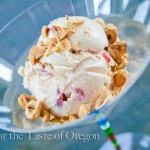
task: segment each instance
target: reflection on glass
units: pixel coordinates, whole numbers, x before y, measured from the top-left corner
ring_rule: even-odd
[[[11,69],[0,62],[0,78],[1,78],[6,81],[9,82],[11,81],[12,77],[12,71],[13,73],[12,69]]]

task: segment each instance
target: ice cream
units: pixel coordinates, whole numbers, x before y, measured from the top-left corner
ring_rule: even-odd
[[[81,50],[84,52],[88,51],[99,52],[105,48],[107,45],[108,47],[108,42],[107,37],[103,29],[99,24],[92,20],[84,17],[69,17],[69,20],[68,20],[64,17],[62,18],[60,18],[53,21],[48,25],[48,28],[52,28],[53,26],[57,26],[65,28],[69,27],[74,31],[76,31],[72,34],[68,36],[70,36],[69,39],[72,45],[79,42],[80,43],[79,46],[75,47],[76,50]],[[56,33],[54,28],[49,32],[48,37],[50,38],[54,37],[55,39]],[[39,41],[44,41],[46,40],[41,34]],[[75,24],[72,24],[72,22],[75,22]]]
[[[118,55],[122,55],[121,60],[118,64],[118,59],[115,60],[115,55],[112,51],[112,48],[119,49],[119,44],[110,45],[110,36],[108,39],[109,29],[107,33],[101,24],[96,19],[95,21],[84,17],[66,17],[57,19],[51,22],[48,26],[44,26],[42,29],[42,33],[38,41],[37,45],[33,46],[30,51],[28,57],[29,61],[26,62],[24,68],[23,66],[19,68],[19,74],[23,76],[23,83],[24,87],[30,91],[37,101],[42,102],[42,107],[50,112],[50,114],[56,117],[62,118],[63,117],[69,117],[73,115],[77,117],[81,117],[93,110],[97,109],[109,100],[114,96],[114,90],[119,91],[123,85],[120,84],[117,88],[115,88],[114,81],[114,76],[119,73],[124,77],[123,84],[125,83],[126,77],[123,72],[126,72],[123,70],[118,71],[114,68],[122,65],[122,69],[125,67],[125,63],[126,57],[124,56],[125,52],[120,51]],[[124,67],[123,65],[122,62],[124,62]],[[19,100],[21,101],[21,97]]]

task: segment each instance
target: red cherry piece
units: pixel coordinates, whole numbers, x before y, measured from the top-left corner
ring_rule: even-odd
[[[106,51],[104,51],[103,56],[105,58],[106,62],[110,62],[111,58],[110,60],[110,54]]]
[[[57,91],[57,94],[58,96],[56,105],[58,106],[62,106],[63,102],[68,100],[67,99],[67,98],[65,94],[63,92],[62,94],[59,88]]]

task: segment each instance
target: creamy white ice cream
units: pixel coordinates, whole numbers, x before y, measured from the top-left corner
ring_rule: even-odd
[[[102,27],[96,22],[90,19],[83,17],[78,17],[74,16],[76,17],[69,17],[69,21],[72,20],[79,19],[77,18],[84,20],[84,22],[78,29],[75,33],[70,36],[70,38],[69,38],[72,45],[77,42],[79,42],[79,46],[75,48],[77,49],[75,50],[81,50],[85,52],[86,51],[100,52],[102,50],[107,46],[108,46],[108,42],[107,37]],[[56,25],[62,27],[67,27],[67,21],[65,17],[61,18],[60,18],[53,21],[47,26],[50,28],[52,28],[53,25]],[[49,32],[49,37],[55,37],[56,32],[54,30],[51,32]],[[41,35],[39,39],[39,41],[47,40]]]
[[[54,53],[50,56],[41,58],[40,62],[46,62],[52,65],[46,65],[45,68],[36,64],[33,67],[29,61],[25,66],[24,73],[24,87],[28,89],[35,96],[37,100],[44,100],[46,108],[49,108],[54,113],[59,116],[67,116],[71,114],[76,114],[81,103],[90,103],[92,107],[92,105],[96,100],[101,92],[109,87],[111,82],[111,77],[106,74],[111,72],[110,68],[108,67],[105,59],[101,54],[93,55],[89,53],[85,53],[82,55],[75,55],[69,52],[70,51],[66,51],[62,53]],[[63,101],[60,97],[64,93],[67,98],[67,101]]]
[[[77,114],[80,105],[84,103],[90,104],[92,109],[94,109],[94,103],[97,99],[102,91],[109,89],[112,82],[112,77],[107,74],[112,74],[110,64],[115,62],[110,56],[104,49],[108,44],[107,38],[105,33],[102,27],[94,21],[87,18],[81,17],[70,17],[69,20],[73,20],[77,18],[85,20],[84,23],[79,26],[75,33],[71,34],[68,38],[73,46],[74,43],[79,43],[79,46],[74,49],[84,52],[79,54],[75,54],[70,51],[55,52],[47,56],[42,56],[39,61],[40,63],[31,64],[31,62],[26,63],[22,74],[23,76],[23,83],[24,87],[30,91],[35,98],[39,101],[43,101],[46,108],[50,109],[51,113],[57,116],[68,116],[71,114]],[[50,30],[48,34],[48,38],[54,38],[56,34],[56,31],[52,29],[54,25],[66,27],[68,21],[65,17],[52,21],[48,26]],[[39,46],[40,41],[45,41],[48,39],[41,35],[39,39],[38,44]],[[43,66],[38,64],[42,64],[46,64]]]

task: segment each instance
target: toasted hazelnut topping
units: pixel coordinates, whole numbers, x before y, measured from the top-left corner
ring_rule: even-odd
[[[56,46],[51,47],[53,48],[46,49],[46,51],[44,55],[47,56],[51,54],[60,50],[60,48],[57,44]]]
[[[78,24],[73,24],[72,21],[68,21],[67,24],[67,28],[70,32],[75,33],[78,28]]]
[[[50,38],[49,40],[50,44],[55,45],[57,44],[57,39],[55,38]]]
[[[117,41],[112,45],[114,45],[114,49],[115,47],[121,54],[125,54],[126,53],[127,45],[124,41]]]
[[[45,62],[39,62],[39,66],[42,66],[44,68],[47,66],[49,66],[53,71],[54,67],[52,64]]]
[[[69,16],[67,15],[65,15],[66,20],[69,20]]]
[[[72,49],[75,49],[79,47],[80,43],[78,42],[77,42],[72,45]]]
[[[99,109],[102,105],[104,102],[104,101],[106,98],[108,94],[107,90],[106,90],[102,91],[102,92],[97,100],[95,104],[95,109]]]
[[[86,20],[77,18],[70,21],[74,24],[81,24],[85,22],[85,21]]]
[[[72,26],[73,25],[71,21],[69,21],[71,20],[67,21],[67,27],[69,30]]]
[[[95,18],[94,21],[96,21],[98,24],[102,26],[102,28],[105,28],[106,25],[103,19],[99,18]]]
[[[26,118],[30,120],[34,120],[40,117],[40,116],[42,109],[42,102],[40,101],[31,101],[27,104],[26,108],[25,113]]]
[[[116,93],[113,91],[111,91],[112,96],[116,96]]]
[[[78,28],[74,27],[73,27],[69,29],[71,31],[69,32],[75,33],[76,32]]]
[[[35,101],[36,100],[35,97],[30,96],[26,94],[21,94],[18,99],[19,106],[23,109],[25,110],[27,105],[30,101]]]
[[[45,46],[45,45],[44,41],[39,41],[39,45],[41,46]]]
[[[69,117],[69,122],[71,122],[77,119],[78,118],[77,115],[73,114],[72,113]]]
[[[117,69],[124,69],[128,63],[127,59],[123,57],[123,61],[117,66]]]
[[[58,123],[62,124],[61,118],[54,118],[49,121],[53,123]]]
[[[64,39],[58,43],[59,47],[63,50],[70,50],[71,48],[71,44],[69,40],[65,39]]]
[[[116,71],[118,69],[124,69],[126,67],[126,63],[123,61],[116,67]]]
[[[114,43],[116,41],[117,37],[117,28],[112,24],[107,24],[105,28],[105,32],[107,36],[108,40],[110,43]]]
[[[50,44],[50,40],[47,40],[46,48],[44,49],[52,49],[55,45]]]
[[[40,116],[42,117],[42,121],[45,122],[49,122],[50,120],[50,112],[46,109],[42,109]]]
[[[64,123],[68,123],[69,121],[69,117],[65,116],[62,116],[61,118],[61,122]]]
[[[127,59],[126,60],[130,57],[129,56],[126,52],[124,55],[123,53],[123,58]]]
[[[55,25],[53,25],[53,27],[57,32],[62,29],[62,27]]]
[[[78,113],[79,118],[83,117],[90,113],[90,104],[81,104],[79,108]]]
[[[118,51],[117,49],[108,48],[108,52],[117,64],[119,64],[123,61],[122,56]]]
[[[39,62],[39,66],[46,67],[44,66],[50,65],[46,62]]]
[[[53,53],[51,48],[47,49],[46,50],[44,55],[46,56],[46,57]]]
[[[31,49],[29,53],[28,58],[32,65],[34,65],[36,63],[36,59],[37,60],[41,57],[42,57],[45,51],[46,50],[42,50],[36,45],[34,45]]]
[[[117,87],[122,87],[125,83],[127,79],[127,73],[123,70],[119,70],[114,76],[114,82]]]
[[[47,26],[43,26],[42,28],[42,32],[41,33],[43,37],[47,38],[48,37],[48,33],[49,29],[48,30]]]
[[[62,40],[64,37],[65,39],[65,37],[67,34],[68,33],[67,30],[63,29],[62,29],[58,31],[57,36],[58,41]]]

